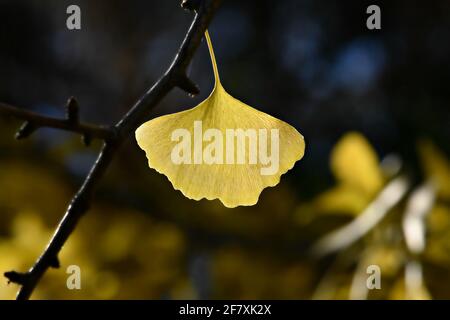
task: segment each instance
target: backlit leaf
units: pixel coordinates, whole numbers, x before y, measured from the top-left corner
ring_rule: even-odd
[[[255,205],[263,189],[278,184],[282,175],[293,167],[296,161],[303,157],[305,145],[303,137],[295,128],[280,120],[253,108],[234,98],[226,92],[220,82],[213,51],[207,32],[206,34],[215,76],[215,86],[210,96],[194,108],[181,112],[160,117],[147,122],[137,129],[136,138],[139,145],[146,153],[150,167],[167,176],[175,188],[183,193],[186,197],[197,200],[204,198],[211,200],[218,198],[226,207],[235,207],[241,205]]]

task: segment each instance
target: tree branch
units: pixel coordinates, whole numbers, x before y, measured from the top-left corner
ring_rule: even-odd
[[[81,134],[84,138],[84,141],[88,143],[92,138],[96,138],[104,140],[109,140],[114,138],[115,132],[112,128],[108,128],[103,126],[88,124],[79,122],[78,113],[78,103],[73,97],[68,100],[66,107],[66,118],[61,119],[45,116],[19,108],[0,102],[0,114],[7,116],[11,116],[25,121],[16,134],[16,139],[20,140],[28,137],[38,129],[42,127],[54,128]]]
[[[70,111],[68,106],[69,117],[65,120],[61,120],[43,117],[36,114],[26,112],[4,104],[0,104],[0,113],[13,115],[26,120],[33,126],[45,126],[77,132],[83,134],[90,134],[95,137],[104,139],[104,143],[98,157],[77,193],[73,197],[63,217],[47,247],[29,271],[25,273],[21,273],[14,271],[6,272],[5,275],[10,281],[21,285],[16,299],[21,300],[28,299],[41,278],[49,267],[59,267],[58,254],[70,235],[74,230],[79,220],[89,208],[95,187],[104,174],[116,151],[125,140],[130,137],[139,125],[146,121],[150,110],[156,106],[166,94],[175,87],[179,87],[190,94],[197,94],[199,91],[197,87],[186,75],[186,70],[194,54],[200,43],[204,33],[222,0],[184,0],[182,6],[186,8],[196,8],[196,15],[171,65],[161,79],[141,97],[124,117],[111,129],[100,129],[92,125],[80,124],[76,121],[72,125],[70,119],[76,118],[77,112]]]

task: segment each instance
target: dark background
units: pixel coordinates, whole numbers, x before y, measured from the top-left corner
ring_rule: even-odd
[[[450,71],[450,1],[306,1],[282,0],[276,1],[225,1],[209,27],[223,84],[235,97],[296,127],[305,137],[307,148],[305,156],[283,179],[279,186],[264,191],[257,206],[227,210],[218,202],[188,200],[172,188],[167,179],[147,167],[144,155],[132,136],[119,153],[100,187],[95,207],[69,241],[75,243],[63,265],[78,264],[86,273],[86,287],[78,293],[65,289],[65,271],[51,271],[35,296],[47,298],[310,298],[318,297],[346,299],[357,261],[350,262],[337,271],[329,272],[336,258],[314,259],[306,254],[308,247],[322,235],[354,218],[344,212],[337,214],[303,213],[302,208],[336,183],[329,166],[330,152],[345,132],[356,131],[365,136],[381,159],[394,153],[417,184],[427,179],[417,151],[417,142],[427,138],[444,156],[450,152]],[[143,92],[159,78],[169,65],[192,19],[192,14],[181,9],[178,1],[31,1],[0,0],[0,101],[49,115],[62,116],[66,99],[73,95],[79,100],[83,120],[106,125],[117,122]],[[12,137],[19,123],[7,119],[0,122],[0,263],[1,269],[26,268],[36,258],[63,212],[67,203],[95,159],[100,144],[84,147],[77,136],[48,129],[41,130],[27,141],[16,143]],[[200,86],[201,94],[193,99],[177,89],[170,93],[147,119],[192,107],[208,96],[214,83],[207,47],[203,41],[189,69],[190,77]],[[447,235],[441,258],[430,261],[423,257],[424,270],[430,298],[450,298],[450,291],[442,285],[449,282],[450,240]],[[392,258],[401,265],[389,277],[382,291],[368,295],[374,298],[404,298],[402,262],[407,254],[403,243]],[[66,7],[71,4],[80,5],[82,12],[82,31],[69,31],[66,27]],[[382,30],[368,30],[366,9],[369,4],[379,4],[382,14]],[[325,275],[333,278],[334,289],[326,296],[317,293]],[[16,287],[0,287],[0,297],[10,298]],[[439,204],[448,222],[450,213],[448,198]],[[381,258],[387,259],[392,248],[387,241]],[[356,253],[343,253],[342,257],[357,257],[361,250]],[[371,247],[372,243],[366,239],[361,247]],[[399,225],[395,218],[387,225]],[[29,241],[23,239],[23,233],[29,234]]]

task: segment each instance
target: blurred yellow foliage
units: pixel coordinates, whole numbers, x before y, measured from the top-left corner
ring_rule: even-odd
[[[313,271],[309,265],[299,262],[287,263],[262,253],[253,252],[253,253],[243,250],[237,247],[226,247],[217,251],[213,259],[212,272],[213,282],[216,286],[215,290],[217,298],[234,299],[302,299],[308,298],[308,293],[313,284]]]
[[[418,145],[419,154],[421,158],[423,167],[425,172],[430,179],[434,182],[437,188],[439,196],[446,199],[450,199],[450,162],[445,156],[431,141],[427,140],[421,140]]]
[[[303,299],[316,298],[349,299],[358,272],[366,279],[365,269],[370,265],[378,265],[382,272],[382,290],[374,290],[367,293],[367,298],[416,299],[449,297],[446,282],[450,265],[450,209],[446,197],[448,162],[442,153],[430,144],[420,145],[426,177],[434,177],[440,195],[426,219],[427,238],[425,250],[421,258],[424,281],[421,287],[406,290],[403,271],[411,258],[404,244],[399,224],[404,208],[400,204],[368,234],[355,245],[339,253],[332,266],[304,255],[315,236],[323,235],[326,228],[340,225],[363,211],[387,182],[381,170],[374,150],[361,134],[353,132],[343,136],[334,149],[330,159],[331,169],[336,178],[336,185],[314,197],[311,201],[299,204],[296,192],[287,182],[282,182],[278,188],[267,191],[255,206],[229,209],[217,202],[203,201],[193,203],[181,197],[167,196],[163,191],[154,198],[152,217],[143,210],[117,204],[113,197],[100,194],[89,212],[81,221],[60,254],[61,268],[48,270],[32,297],[36,299],[72,299],[199,298],[198,280],[209,288],[208,297],[214,298],[283,299]],[[67,178],[36,162],[0,158],[0,268],[2,272],[10,270],[25,271],[43,251],[74,190]],[[190,263],[199,243],[208,261],[208,272],[201,273],[201,281],[192,276]],[[66,285],[68,275],[65,271],[70,264],[81,268],[81,290],[69,290]],[[13,299],[18,287],[0,280],[0,299]],[[130,172],[118,168],[108,183],[117,187]],[[141,189],[147,189],[146,177],[142,175],[138,182]],[[132,181],[128,181],[125,188],[135,188]],[[155,189],[164,186],[154,179]]]
[[[173,225],[155,223],[141,213],[107,207],[93,209],[69,240],[60,254],[61,268],[47,273],[42,282],[33,295],[34,299],[80,299],[99,299],[138,298],[144,295],[151,298],[158,298],[171,294],[169,288],[175,283],[185,279],[183,272],[184,239],[181,233]],[[42,251],[51,234],[50,229],[44,225],[38,215],[25,212],[14,219],[10,239],[0,239],[0,256],[9,258],[0,260],[0,270],[25,270]],[[81,268],[82,290],[70,290],[65,286],[68,275],[65,271],[69,265],[77,265]],[[7,285],[5,280],[0,287],[0,298],[7,299],[13,298],[17,289],[17,285]]]
[[[332,172],[336,179],[336,185],[320,194],[309,204],[305,206],[304,204],[299,207],[298,215],[302,215],[304,210],[311,211],[318,213],[327,213],[346,214],[355,216],[362,212],[368,204],[381,189],[385,182],[384,176],[379,164],[379,160],[373,148],[364,136],[357,132],[351,132],[344,135],[337,143],[333,149],[330,158],[330,167]]]
[[[384,184],[384,180],[382,172],[379,166],[379,160],[376,153],[368,141],[362,134],[355,132],[351,132],[344,135],[335,146],[331,155],[331,169],[338,182],[343,185],[355,190],[360,190],[370,197],[374,196]]]
[[[65,207],[71,197],[71,190],[66,184],[62,183],[60,177],[48,170],[45,170],[38,166],[30,164],[30,162],[18,160],[12,161],[3,161],[0,163],[1,167],[0,174],[0,203],[4,208],[6,212],[10,211],[14,211],[19,208],[21,210],[37,210],[45,212],[44,218],[48,219],[60,218],[61,213],[61,208]],[[1,213],[0,222],[5,217]]]
[[[185,247],[184,237],[178,228],[170,224],[154,221],[141,212],[119,207],[100,205],[91,209],[64,247],[60,254],[61,268],[50,270],[44,277],[31,298],[38,299],[109,299],[141,297],[156,298],[172,295],[171,288],[178,297],[191,298],[192,292],[186,279],[184,263]],[[36,166],[18,163],[1,163],[0,180],[0,200],[2,211],[12,211],[7,220],[1,213],[0,240],[0,270],[4,272],[10,270],[26,271],[41,253],[50,238],[56,224],[66,205],[70,188],[65,187],[63,180]],[[66,268],[70,265],[78,265],[81,270],[81,290],[69,290],[66,285],[67,275]],[[15,284],[7,284],[6,279],[0,282],[0,299],[13,299],[18,288]],[[182,290],[178,283],[183,283]]]
[[[428,290],[424,286],[420,286],[413,291],[407,290],[404,278],[400,278],[394,285],[391,291],[388,296],[389,299],[394,300],[428,300],[432,298]]]

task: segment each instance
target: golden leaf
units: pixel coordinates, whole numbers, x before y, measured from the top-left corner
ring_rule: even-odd
[[[375,195],[380,189],[384,182],[383,176],[379,164],[378,157],[370,144],[364,136],[356,132],[350,132],[340,139],[333,151],[331,157],[331,168],[335,176],[339,182],[352,188],[360,190],[370,196]]]
[[[136,130],[136,138],[139,145],[146,153],[150,167],[167,176],[174,188],[181,191],[186,197],[196,200],[204,198],[209,200],[218,199],[227,207],[235,207],[241,205],[255,205],[263,189],[278,184],[282,175],[294,166],[295,162],[303,157],[305,145],[303,137],[295,128],[280,120],[253,108],[236,99],[226,92],[220,81],[214,54],[209,36],[207,32],[205,34],[210,52],[215,78],[215,86],[209,97],[194,108],[173,114],[162,116],[145,123]]]

